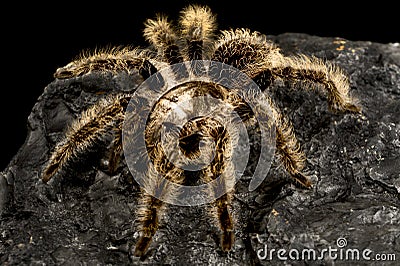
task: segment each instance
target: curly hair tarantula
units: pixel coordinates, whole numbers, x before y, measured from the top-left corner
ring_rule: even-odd
[[[191,5],[182,10],[178,27],[174,28],[167,18],[160,15],[153,19],[148,19],[145,24],[144,36],[153,48],[143,49],[126,47],[97,52],[72,62],[56,71],[55,78],[64,79],[81,76],[93,71],[118,73],[124,71],[129,73],[137,71],[145,80],[165,67],[182,62],[205,59],[230,65],[246,74],[263,90],[268,104],[272,111],[272,119],[275,126],[276,150],[282,164],[294,182],[305,188],[312,187],[308,178],[302,171],[305,165],[305,157],[294,134],[294,130],[290,122],[279,110],[268,95],[266,89],[274,85],[274,81],[279,79],[292,84],[299,84],[301,88],[321,89],[325,92],[331,111],[350,112],[362,112],[354,97],[349,96],[349,82],[344,72],[336,66],[317,58],[303,55],[291,56],[284,56],[276,45],[266,39],[264,35],[244,29],[225,30],[216,35],[216,19],[207,6]],[[84,112],[71,125],[66,132],[63,140],[57,143],[42,173],[42,182],[47,182],[56,174],[71,169],[76,161],[83,160],[86,152],[94,148],[98,142],[111,133],[113,137],[109,161],[110,172],[115,172],[122,155],[122,127],[126,110],[132,96],[129,92],[106,96]],[[179,184],[184,184],[193,175],[172,165],[161,151],[157,127],[161,125],[165,110],[169,108],[184,95],[192,97],[196,95],[210,95],[228,102],[239,112],[242,120],[249,124],[253,123],[251,119],[253,114],[246,104],[221,85],[202,82],[192,82],[178,86],[159,99],[147,121],[145,138],[148,155],[158,171],[167,179]],[[200,138],[210,137],[216,141],[216,158],[208,169],[201,170],[197,176],[203,182],[209,182],[225,171],[233,171],[229,165],[229,156],[223,155],[230,152],[224,141],[229,137],[223,126],[209,118],[196,117],[181,129],[179,137],[181,150],[187,157],[192,158],[197,156]],[[134,256],[144,256],[159,225],[159,218],[166,203],[144,192],[138,212],[141,225],[141,235],[136,244]],[[234,226],[230,211],[232,190],[215,200],[211,207],[211,214],[216,220],[221,231],[220,244],[223,251],[230,251],[234,242]],[[149,171],[150,181],[154,173]],[[228,176],[225,182],[230,182]]]

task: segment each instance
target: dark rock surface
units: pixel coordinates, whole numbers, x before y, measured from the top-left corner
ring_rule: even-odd
[[[29,132],[26,141],[5,170],[0,173],[0,265],[98,265],[157,264],[188,265],[192,264],[251,265],[255,264],[340,265],[368,263],[362,256],[363,250],[370,249],[369,258],[374,259],[376,254],[391,259],[394,253],[399,264],[400,258],[400,44],[382,44],[367,42],[355,42],[334,38],[323,38],[300,34],[283,34],[271,38],[280,45],[284,53],[302,53],[328,59],[340,65],[350,76],[352,93],[362,101],[363,115],[333,114],[328,111],[325,95],[317,93],[287,89],[280,84],[274,95],[280,107],[292,120],[299,140],[307,156],[307,170],[314,184],[311,190],[295,188],[287,182],[288,176],[278,164],[273,164],[266,180],[256,191],[247,192],[248,180],[239,181],[233,205],[236,222],[236,240],[234,249],[226,255],[221,252],[218,243],[218,229],[207,219],[205,207],[189,207],[170,206],[149,250],[148,255],[143,261],[129,259],[129,248],[138,238],[135,213],[139,188],[129,175],[126,166],[116,175],[110,176],[102,170],[102,164],[95,164],[86,172],[65,177],[58,189],[53,190],[39,180],[39,174],[57,140],[61,137],[66,125],[84,109],[108,92],[131,90],[141,78],[122,74],[118,76],[92,74],[76,79],[56,80],[47,86],[34,107],[28,119]],[[347,250],[360,252],[360,261],[346,259]],[[311,258],[308,262],[290,259],[299,252],[300,259],[303,250]],[[338,258],[334,261],[323,249],[337,249]],[[286,262],[277,255],[280,248],[286,251],[279,256],[288,258]],[[312,259],[312,251],[323,260]],[[396,265],[396,261],[387,261],[385,265]],[[381,261],[374,260],[371,265],[381,265]],[[348,245],[339,247],[345,239]],[[265,248],[269,254],[263,259]],[[277,250],[269,256],[272,249]]]

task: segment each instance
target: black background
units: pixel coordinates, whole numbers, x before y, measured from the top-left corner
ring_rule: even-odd
[[[99,1],[90,6],[87,2],[51,1],[46,4],[33,3],[27,4],[15,1],[7,6],[2,6],[1,27],[2,44],[3,48],[2,58],[1,109],[1,151],[0,170],[4,169],[23,143],[27,134],[26,122],[33,106],[47,84],[53,80],[52,75],[57,68],[65,65],[83,50],[110,45],[146,45],[141,35],[145,19],[154,17],[156,13],[168,14],[174,21],[178,16],[181,9],[190,3],[208,4],[217,16],[219,29],[242,27],[250,28],[269,35],[275,35],[286,32],[295,32],[328,37],[340,37],[354,41],[368,41],[386,43],[400,42],[400,33],[398,19],[398,9],[393,0],[391,4],[384,1],[367,1],[361,4],[354,4],[349,1],[320,1],[312,4],[301,0],[291,3],[287,1],[264,1],[256,2],[247,0],[241,1],[148,1],[138,2]]]

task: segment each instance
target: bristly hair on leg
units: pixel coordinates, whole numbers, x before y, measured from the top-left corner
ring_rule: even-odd
[[[118,126],[114,128],[114,138],[112,142],[111,149],[108,162],[109,163],[108,167],[111,174],[114,174],[116,171],[121,158],[121,154],[123,149],[122,142],[122,127],[123,123],[118,123]]]
[[[164,202],[144,192],[141,192],[141,196],[139,202],[139,207],[137,213],[138,218],[141,228],[140,228],[142,234],[138,240],[133,254],[137,257],[143,257],[150,245],[153,237],[157,230],[159,225],[159,219],[162,215],[165,209]]]
[[[66,132],[63,140],[57,144],[49,160],[42,173],[42,180],[47,183],[56,173],[79,157],[80,157],[99,141],[101,140],[111,132],[114,127],[123,122],[124,118],[124,112],[129,102],[131,95],[121,94],[123,95],[116,95],[102,99],[86,111],[82,113],[81,117],[72,123]]]
[[[212,47],[212,43],[214,35],[216,28],[216,17],[212,13],[210,9],[206,6],[190,5],[181,12],[180,23],[181,29],[181,33],[183,37],[187,42],[186,51],[187,60],[196,60],[207,59],[203,57],[208,55]]]
[[[311,182],[308,178],[302,171],[305,166],[306,157],[302,150],[300,145],[295,135],[294,129],[289,119],[282,114],[275,106],[270,97],[265,93],[264,94],[266,99],[271,109],[271,117],[275,125],[276,135],[276,147],[279,158],[282,164],[285,169],[290,175],[292,179],[295,183],[299,185],[303,188],[309,188],[312,186]]]
[[[151,43],[165,59],[169,64],[174,64],[182,62],[183,60],[181,53],[180,54],[179,40],[172,26],[168,20],[166,16],[159,15],[154,19],[150,19],[146,20],[145,24],[144,35],[145,39]]]
[[[350,84],[347,76],[342,69],[335,65],[313,56],[297,55],[299,56],[285,57],[282,56],[279,60],[272,62],[272,67],[259,71],[259,72],[254,79],[257,80],[258,85],[265,88],[271,85],[277,78],[295,85],[299,84],[302,89],[322,89],[327,93],[328,101],[331,111],[336,112],[350,112],[361,113],[361,108],[356,98],[352,97],[350,94]]]
[[[303,87],[311,87],[309,88],[323,87],[328,95],[328,100],[332,111],[340,111],[361,112],[361,108],[356,99],[349,95],[349,81],[342,69],[335,65],[315,57],[310,57],[303,55],[288,57],[282,55],[279,48],[274,44],[266,40],[265,36],[256,32],[252,32],[247,29],[237,29],[235,30],[223,31],[220,39],[216,42],[212,58],[213,60],[232,65],[250,76],[263,89],[272,85],[273,81],[277,79],[282,79],[296,84],[301,83],[306,83]]]
[[[129,72],[133,70],[138,70],[140,75],[145,79],[156,72],[158,71],[150,61],[153,61],[155,56],[151,54],[149,50],[142,50],[137,48],[125,47],[113,47],[111,48],[104,48],[86,52],[84,51],[73,61],[64,67],[58,68],[54,74],[54,77],[60,79],[64,79],[81,76],[89,73],[93,71],[117,73],[123,71]]]
[[[282,56],[278,47],[274,44],[266,39],[266,36],[256,32],[252,32],[247,29],[238,29],[234,30],[228,30],[222,31],[221,37],[215,42],[212,58],[212,60],[218,61],[235,67],[251,77],[251,78],[262,69],[262,70],[271,67],[270,62],[275,61]]]

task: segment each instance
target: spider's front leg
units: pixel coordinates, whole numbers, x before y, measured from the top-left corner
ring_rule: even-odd
[[[233,246],[235,237],[234,234],[234,224],[233,219],[229,211],[234,191],[233,189],[228,191],[211,204],[210,208],[210,212],[212,216],[216,219],[219,226],[222,232],[220,238],[220,245],[222,250],[226,252],[230,251]],[[233,182],[235,177],[233,169],[225,170],[230,171],[222,174],[220,182],[217,182],[215,188],[210,191],[211,195],[216,194],[216,190],[220,190],[221,189],[226,190],[229,185],[226,183]],[[203,181],[207,183],[217,179],[219,176],[211,171],[210,172],[206,172],[203,177]],[[229,165],[226,165],[225,168],[233,168]]]
[[[203,170],[203,174],[200,179],[205,183],[215,182],[207,192],[211,198],[217,198],[210,206],[210,214],[217,222],[222,232],[220,238],[220,245],[222,250],[226,252],[232,249],[234,242],[234,225],[232,217],[229,210],[234,189],[235,179],[235,175],[234,166],[232,162],[232,146],[234,145],[230,136],[225,127],[210,119],[199,118],[192,121],[192,122],[197,124],[197,128],[202,132],[203,137],[211,137],[215,143],[215,156],[213,160],[207,168]],[[218,199],[217,196],[222,194]]]
[[[145,23],[144,35],[145,39],[157,48],[159,53],[161,53],[165,60],[170,64],[175,64],[183,62],[183,58],[181,54],[179,45],[178,41],[179,39],[173,28],[167,18],[159,15],[154,19],[148,19]]]
[[[203,7],[195,5],[190,5],[181,12],[181,17],[180,21],[181,29],[181,35],[183,36],[187,43],[186,51],[185,55],[187,60],[202,60],[207,54],[211,47],[212,37],[216,27],[215,16],[211,12],[209,8],[205,6]]]
[[[141,235],[135,246],[134,256],[141,257],[145,255],[152,241],[154,235],[158,229],[160,217],[165,210],[165,202],[170,200],[177,196],[177,188],[167,182],[167,180],[177,184],[182,184],[184,180],[183,170],[174,166],[168,159],[163,152],[161,142],[156,142],[156,144],[149,149],[149,155],[152,161],[154,168],[149,166],[146,175],[145,193],[143,190],[138,214],[139,220],[141,226]]]
[[[143,192],[141,200],[143,206],[139,210],[140,218],[140,222],[142,227],[141,230],[142,234],[136,244],[134,252],[134,256],[139,257],[144,256],[148,249],[152,241],[154,235],[158,228],[160,212],[162,212],[164,208],[164,205],[162,201],[150,195]]]

